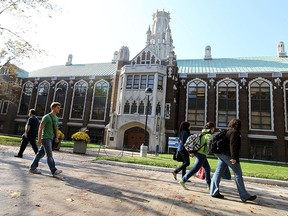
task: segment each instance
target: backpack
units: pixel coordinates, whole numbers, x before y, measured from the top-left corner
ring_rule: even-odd
[[[205,145],[202,145],[201,147],[201,138],[203,135],[201,132],[200,134],[196,134],[190,135],[187,139],[185,144],[184,145],[185,149],[189,152],[187,153],[195,153]]]
[[[226,145],[228,145],[228,141],[226,137],[227,130],[222,130],[216,133],[212,134],[211,138],[208,142],[208,148],[209,154],[216,154],[223,153]]]

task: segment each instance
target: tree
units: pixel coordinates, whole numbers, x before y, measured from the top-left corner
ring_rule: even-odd
[[[0,14],[1,18],[0,27],[0,99],[8,101],[12,103],[17,103],[20,97],[22,82],[18,77],[18,73],[21,69],[14,65],[25,58],[30,58],[35,55],[44,53],[44,50],[40,49],[38,45],[34,45],[25,38],[25,34],[30,30],[31,21],[31,17],[40,14],[46,13],[51,18],[51,13],[58,9],[55,5],[51,3],[51,0],[0,0]],[[16,24],[10,20],[18,19]]]
[[[0,55],[0,66],[4,65],[8,62],[20,62],[24,58],[29,58],[34,55],[43,53],[44,51],[39,48],[38,45],[34,45],[25,38],[25,34],[30,30],[31,20],[32,15],[42,14],[46,12],[49,17],[51,17],[51,13],[58,9],[55,5],[51,3],[51,0],[1,0],[0,9],[1,22],[0,23],[0,48],[1,46]],[[17,18],[18,25],[9,21],[9,20]],[[21,23],[21,25],[18,24]]]

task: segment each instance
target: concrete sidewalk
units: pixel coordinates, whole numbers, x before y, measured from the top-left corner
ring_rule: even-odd
[[[189,190],[183,190],[173,178],[170,171],[140,169],[118,166],[90,162],[98,154],[105,154],[105,151],[88,151],[87,155],[72,154],[72,149],[64,149],[59,152],[54,152],[54,157],[58,169],[63,170],[64,182],[51,177],[45,159],[41,160],[39,167],[42,171],[43,175],[28,174],[28,168],[34,156],[30,147],[26,151],[23,159],[13,157],[19,147],[0,146],[0,159],[1,163],[0,182],[0,215],[73,215],[103,215],[107,216],[130,215],[174,215],[246,215],[276,215],[287,216],[288,202],[288,188],[274,185],[262,184],[246,181],[246,187],[249,193],[259,195],[255,202],[245,203],[241,202],[234,181],[221,181],[221,193],[226,196],[224,200],[212,198],[206,188],[205,181],[192,177],[188,184]],[[118,155],[123,152],[109,150],[109,154]],[[131,152],[124,152],[124,154],[131,154]]]

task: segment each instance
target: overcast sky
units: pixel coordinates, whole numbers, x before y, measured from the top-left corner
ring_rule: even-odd
[[[83,0],[79,1],[59,0],[55,2],[62,8],[62,12],[56,13],[50,18],[35,16],[31,19],[36,24],[26,38],[47,51],[48,56],[24,61],[21,67],[26,70],[30,71],[54,65],[64,65],[68,58],[68,54],[73,54],[73,64],[109,62],[112,60],[114,51],[118,50],[123,46],[128,46],[130,51],[130,60],[145,47],[146,37],[146,32],[152,23],[152,15],[158,10],[170,11],[171,19],[170,25],[177,59],[204,58],[205,45],[210,45],[213,58],[265,56],[276,56],[276,46],[279,41],[283,41],[288,48],[288,0],[184,0]]]

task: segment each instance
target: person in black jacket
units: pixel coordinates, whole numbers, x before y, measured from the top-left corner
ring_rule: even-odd
[[[23,154],[28,144],[29,141],[35,153],[35,155],[38,151],[38,147],[36,143],[36,138],[38,130],[39,122],[38,118],[36,117],[36,113],[35,109],[30,109],[28,115],[29,117],[25,126],[25,130],[23,135],[22,136],[22,140],[21,142],[19,151],[17,155],[14,156],[17,157],[22,158],[23,156]]]
[[[177,180],[177,175],[182,169],[182,178],[186,173],[186,169],[190,164],[190,160],[188,151],[185,149],[184,145],[186,142],[186,141],[190,134],[190,124],[191,123],[183,121],[185,122],[182,122],[179,128],[179,142],[180,140],[177,150],[178,152],[181,156],[183,162],[182,163],[182,164],[173,171],[172,174],[175,180]]]
[[[218,163],[214,174],[211,182],[210,195],[215,198],[223,199],[224,197],[219,191],[219,186],[221,177],[225,170],[228,165],[232,169],[234,173],[235,181],[240,197],[243,202],[256,200],[257,196],[255,195],[251,195],[246,191],[243,179],[242,174],[239,158],[241,143],[241,135],[240,131],[241,127],[241,121],[238,119],[232,119],[228,125],[228,130],[226,134],[226,137],[229,143],[227,143],[226,148],[223,153],[217,155],[218,159]]]

